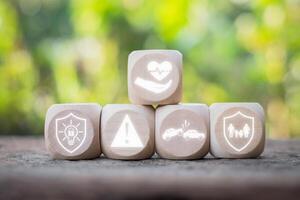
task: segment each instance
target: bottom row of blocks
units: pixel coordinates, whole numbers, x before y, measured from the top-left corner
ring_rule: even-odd
[[[136,160],[150,158],[156,151],[161,158],[174,159],[198,159],[203,157],[210,151],[213,156],[220,158],[251,158],[259,156],[263,152],[265,140],[264,112],[262,107],[256,103],[215,103],[209,107],[204,104],[183,104],[162,106],[155,109],[150,106],[146,106],[126,104],[110,104],[103,107],[95,103],[81,103],[79,104],[56,104],[50,107],[47,112],[45,124],[45,136],[46,146],[52,157],[56,159],[67,159],[71,160],[96,158],[100,156],[102,152],[107,158],[130,160]]]

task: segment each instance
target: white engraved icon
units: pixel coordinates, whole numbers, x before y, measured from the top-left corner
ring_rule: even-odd
[[[230,123],[228,129],[229,134],[229,138],[235,138],[233,137],[238,138],[238,137],[241,138],[248,138],[250,135],[250,130],[251,130],[247,122],[241,130],[236,129],[232,123]]]
[[[178,129],[170,128],[164,131],[164,132],[162,135],[163,140],[168,141],[175,137],[181,137],[187,141],[195,139],[198,140],[202,140],[205,138],[205,134],[198,131],[194,129],[189,129],[187,128],[191,125],[190,124],[186,119],[182,125],[182,127]]]
[[[56,138],[58,142],[59,145],[66,151],[70,153],[74,152],[81,147],[85,140],[86,136],[86,119],[79,117],[72,113],[69,113],[69,114],[63,117],[55,119],[56,125]]]
[[[171,63],[167,61],[163,61],[162,63],[158,63],[154,61],[152,61],[148,63],[147,68],[149,72],[150,72],[153,77],[159,81],[160,81],[167,77],[172,70],[172,65]]]
[[[147,68],[148,72],[158,81],[161,81],[167,77],[172,70],[172,68],[173,68],[171,63],[167,61],[162,61],[164,62],[159,63],[155,61],[152,61],[148,63]],[[169,80],[165,83],[160,83],[149,80],[146,80],[142,78],[138,77],[137,77],[134,82],[137,85],[147,90],[156,94],[158,94],[162,93],[168,89],[169,89],[172,83],[172,80]]]
[[[134,126],[132,122],[129,117],[129,115],[125,115],[125,116],[114,138],[111,144],[111,147],[120,148],[142,148],[144,147]]]
[[[240,152],[241,151],[245,149],[251,142],[254,136],[254,118],[243,113],[239,111],[229,116],[224,117],[223,122],[223,134],[226,141],[228,145],[236,151]]]

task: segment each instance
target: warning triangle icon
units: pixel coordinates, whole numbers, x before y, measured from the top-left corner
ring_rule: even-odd
[[[134,126],[128,115],[125,115],[125,116],[114,138],[112,144],[111,142],[111,147],[122,148],[143,148],[143,145],[135,128],[134,127]]]

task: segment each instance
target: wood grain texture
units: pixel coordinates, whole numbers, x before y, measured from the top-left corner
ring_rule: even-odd
[[[0,199],[61,199],[65,198],[84,199],[124,199],[140,198],[147,199],[158,198],[165,199],[170,198],[181,199],[192,198],[197,199],[201,198],[212,199],[284,199],[300,199],[300,140],[289,140],[283,141],[267,140],[265,151],[259,159],[215,159],[208,155],[205,159],[190,161],[175,161],[159,159],[155,156],[151,159],[140,161],[122,161],[100,158],[93,160],[72,161],[58,160],[52,160],[45,150],[43,138],[0,137]]]

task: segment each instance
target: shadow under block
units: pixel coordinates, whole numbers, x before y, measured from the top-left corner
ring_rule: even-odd
[[[204,157],[209,151],[209,140],[210,136],[209,131],[209,110],[207,105],[203,104],[181,104],[177,105],[169,105],[158,107],[156,111],[156,129],[155,133],[156,151],[162,158],[173,159],[196,159]]]
[[[224,158],[254,158],[259,156],[263,152],[264,148],[265,140],[264,111],[262,107],[257,103],[216,103],[210,106],[211,131],[211,135],[210,146],[211,152],[215,157]]]
[[[182,97],[182,55],[179,51],[173,50],[137,50],[139,51],[134,51],[129,55],[128,62],[128,93],[130,101],[134,104],[145,105],[156,105],[175,104],[180,102]]]
[[[51,106],[48,110],[46,115],[45,126],[45,139],[46,147],[52,158],[57,159],[77,160],[82,159],[90,159],[99,157],[101,153],[100,144],[100,137],[99,133],[100,129],[100,122],[101,106],[95,103],[74,103],[70,104],[55,104]]]
[[[128,104],[109,104],[103,107],[101,122],[101,142],[102,150],[105,156],[109,158],[115,159],[130,160],[137,160],[149,158],[154,154],[154,111],[153,107],[149,106],[134,105]]]

